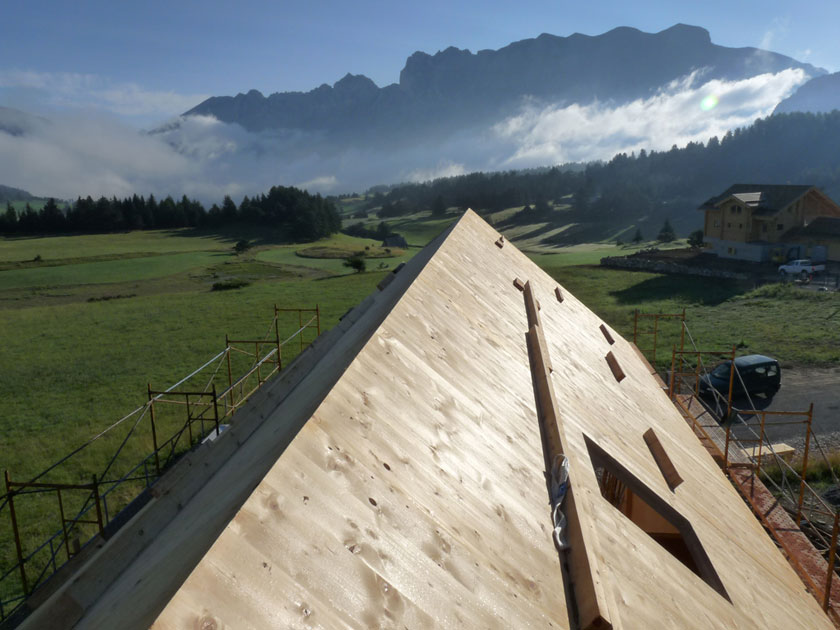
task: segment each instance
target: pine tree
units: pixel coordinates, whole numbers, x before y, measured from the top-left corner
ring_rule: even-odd
[[[5,213],[0,218],[0,232],[11,233],[16,232],[18,225],[18,218],[17,213],[9,200],[7,204]]]
[[[676,240],[676,235],[668,219],[666,219],[657,237],[657,240],[664,243],[669,242]]]
[[[694,230],[689,236],[688,241],[688,245],[693,248],[698,249],[703,247],[704,241],[704,234],[703,230]]]

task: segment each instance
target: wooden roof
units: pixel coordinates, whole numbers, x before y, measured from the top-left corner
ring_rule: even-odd
[[[812,185],[783,185],[761,184],[734,184],[722,193],[707,200],[698,208],[702,210],[709,210],[714,209],[724,202],[733,197],[749,206],[754,208],[757,213],[772,215],[783,209],[816,187]]]
[[[229,430],[207,449],[218,449],[231,434],[237,448],[192,497],[183,500],[149,545],[127,561],[99,568],[100,593],[87,604],[72,586],[27,620],[35,627],[72,596],[79,628],[106,628],[119,618],[121,627],[186,628],[571,628],[576,613],[584,627],[643,628],[832,628],[831,624],[651,375],[636,350],[564,289],[558,300],[557,283],[508,242],[498,247],[499,233],[470,211],[450,231],[411,262],[384,290],[343,321],[341,333],[288,394],[282,394],[282,378],[247,412],[262,423],[248,436]],[[538,304],[559,435],[569,460],[571,491],[566,506],[572,550],[560,555],[554,545],[534,381],[526,338],[528,316],[516,279],[527,281]],[[703,557],[699,575],[603,497],[596,468],[611,470],[659,513],[680,524]]]
[[[796,228],[785,234],[785,238],[800,238],[804,239],[811,238],[828,238],[835,239],[840,237],[840,217],[827,217],[821,216],[813,219],[811,222],[804,226]]]

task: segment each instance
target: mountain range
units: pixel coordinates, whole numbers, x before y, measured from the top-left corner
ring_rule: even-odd
[[[696,72],[699,81],[737,81],[763,74],[774,74],[787,69],[801,69],[809,78],[823,75],[826,71],[782,55],[753,48],[729,48],[713,44],[708,31],[698,27],[679,24],[654,34],[623,26],[598,36],[575,34],[565,37],[543,34],[536,38],[519,41],[498,50],[481,50],[476,53],[451,47],[432,55],[417,51],[408,58],[397,83],[380,88],[367,76],[348,74],[332,86],[324,84],[308,92],[282,92],[265,96],[256,90],[234,96],[213,96],[187,112],[183,116],[210,115],[225,123],[235,123],[254,133],[272,129],[325,133],[339,143],[393,143],[394,139],[406,140],[419,135],[447,135],[466,126],[474,128],[496,123],[515,113],[522,104],[559,106],[599,104],[618,105],[651,97],[671,83]]]
[[[667,149],[720,137],[773,112],[808,107],[810,92],[821,94],[820,107],[825,107],[840,78],[810,64],[766,50],[717,46],[704,28],[679,24],[654,34],[623,26],[599,35],[542,35],[493,50],[470,51],[451,47],[433,54],[417,51],[408,57],[397,82],[380,88],[365,75],[348,74],[332,85],[324,84],[308,92],[280,92],[265,96],[254,89],[234,96],[213,96],[181,115],[143,134],[114,124],[113,119],[88,119],[84,114],[46,119],[0,106],[0,172],[5,183],[55,197],[142,194],[191,196],[213,204],[227,194],[239,198],[264,191],[275,185],[292,185],[327,194],[363,190],[377,184],[425,180],[477,171],[501,171],[611,159],[615,154]]]
[[[795,112],[818,113],[826,113],[840,108],[840,72],[831,74],[816,76],[798,88],[792,95],[780,102],[773,113],[791,113]]]

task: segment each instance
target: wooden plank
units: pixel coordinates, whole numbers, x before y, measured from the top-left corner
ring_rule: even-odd
[[[759,446],[752,446],[747,448],[746,451],[749,457],[756,459],[768,460],[773,460],[777,456],[786,461],[791,461],[797,450],[786,443],[776,443],[769,446],[763,446],[760,450]]]
[[[202,589],[222,589],[234,572],[242,592],[261,593],[281,626],[293,623],[297,613],[248,573],[247,563],[236,569],[244,545],[266,548],[283,543],[266,561],[290,586],[305,565],[308,578],[295,589],[308,604],[313,622],[325,607],[353,627],[397,626],[422,627],[568,627],[560,564],[553,545],[531,375],[523,334],[527,323],[519,293],[486,291],[479,278],[466,278],[452,272],[464,266],[466,253],[459,247],[440,251],[434,268],[424,270],[303,429],[155,624],[156,628],[174,627],[198,614]],[[236,611],[211,608],[214,620],[239,627],[259,627],[258,620],[244,620],[249,611],[231,601]],[[364,583],[386,585],[400,596],[388,605]],[[271,496],[284,516],[278,521],[264,508],[266,496]],[[499,278],[504,276],[506,247],[494,266]],[[468,356],[457,348],[472,348]]]
[[[614,377],[617,382],[621,382],[626,376],[624,372],[620,366],[614,354],[610,350],[607,354],[605,358]]]
[[[596,543],[594,531],[590,528],[583,529],[574,500],[574,481],[567,495],[564,504],[567,526],[567,537],[571,548],[562,556],[568,556],[569,591],[574,600],[580,626],[585,629],[611,628],[610,617],[602,584],[598,578],[599,572],[592,549]],[[530,363],[542,439],[546,471],[550,471],[555,457],[564,455],[564,438],[551,377],[550,357],[540,323],[539,309],[530,283],[526,281],[524,295],[525,305],[529,328],[527,337]]]
[[[672,461],[668,456],[664,448],[656,435],[655,431],[651,428],[644,433],[643,437],[650,450],[652,455],[664,477],[669,487],[672,491],[683,482]]]

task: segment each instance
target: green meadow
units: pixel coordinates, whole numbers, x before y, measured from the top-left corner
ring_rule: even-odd
[[[11,252],[11,260],[0,261],[0,326],[5,333],[0,349],[0,365],[4,365],[4,377],[0,382],[0,397],[5,402],[0,422],[0,468],[9,469],[17,479],[31,477],[74,445],[80,443],[144,401],[147,382],[163,389],[224,348],[225,333],[234,338],[262,338],[273,317],[273,308],[309,308],[319,304],[325,329],[374,288],[383,275],[410,254],[401,251],[368,260],[368,272],[357,274],[343,266],[343,259],[300,257],[296,253],[315,244],[259,244],[244,254],[234,255],[229,239],[212,236],[184,236],[174,232],[115,234],[111,243],[105,235],[4,240],[1,252]],[[317,244],[322,248],[346,251],[346,255],[379,244],[340,235]],[[243,286],[234,290],[213,290],[217,283],[234,280]],[[297,315],[281,322],[287,335],[298,328]],[[40,254],[43,263],[30,262]]]
[[[234,254],[232,246],[244,233],[212,234],[178,230],[0,240],[0,327],[5,333],[0,355],[4,376],[0,381],[0,392],[4,405],[0,418],[0,468],[12,471],[17,479],[32,476],[64,452],[143,402],[146,382],[165,387],[223,348],[225,335],[250,338],[271,321],[274,307],[320,307],[325,328],[372,290],[384,274],[408,259],[455,218],[435,219],[421,213],[388,222],[409,241],[408,249],[383,249],[378,241],[339,234],[314,243],[283,243],[263,234],[252,233],[254,247],[243,254]],[[766,352],[792,363],[823,364],[840,359],[840,347],[830,315],[840,307],[835,293],[804,292],[791,287],[755,288],[744,283],[605,269],[596,265],[602,256],[629,254],[639,248],[599,243],[525,252],[622,334],[633,337],[633,311],[678,312],[686,306],[690,330],[704,347],[725,348],[736,344],[746,351]],[[367,270],[359,275],[344,266],[344,258],[356,252],[366,252]],[[214,291],[215,284],[240,288]]]
[[[385,249],[378,241],[339,234],[313,243],[286,243],[277,235],[245,230],[214,233],[186,229],[113,234],[0,239],[0,367],[0,401],[0,468],[17,481],[28,480],[147,400],[147,386],[163,390],[224,349],[226,333],[236,339],[263,339],[270,330],[275,305],[284,308],[320,308],[322,330],[335,325],[341,315],[374,290],[381,279],[449,225],[456,215],[439,219],[420,213],[387,221],[393,230],[404,235],[409,247]],[[522,230],[523,241],[509,235],[529,256],[620,333],[632,339],[634,310],[676,313],[685,307],[692,336],[703,349],[726,349],[737,343],[740,352],[763,352],[789,363],[817,365],[840,361],[840,295],[777,285],[756,288],[745,283],[599,268],[600,257],[630,253],[651,243],[630,247],[607,242],[552,249],[528,239],[528,230]],[[79,483],[101,470],[126,435],[122,425],[46,477],[50,481]],[[59,527],[53,499],[34,500],[19,509],[27,551]],[[149,427],[145,419],[121,456],[139,462],[152,450]],[[14,563],[14,548],[6,514],[0,510],[0,575]],[[657,359],[660,366],[670,361],[670,344],[677,340],[677,327],[663,323]],[[281,339],[299,329],[298,315],[285,313],[278,321]],[[344,258],[356,253],[365,254],[366,270],[357,274],[344,265]],[[253,247],[236,255],[232,245],[245,237]],[[160,420],[165,430],[175,431],[180,420]],[[14,591],[14,585],[0,583],[0,597]],[[250,359],[237,356],[236,368],[246,369]],[[111,508],[125,504],[133,496],[127,491]],[[299,348],[292,343],[283,360],[291,359]],[[375,228],[379,221],[371,215],[364,223]]]
[[[105,261],[87,262],[59,265],[30,266],[26,268],[6,270],[0,277],[0,291],[8,289],[71,286],[98,284],[130,283],[158,278],[207,266],[215,262],[220,262],[228,255],[218,252],[190,252],[185,253],[132,257]]]
[[[628,271],[589,266],[556,265],[544,269],[627,339],[633,339],[635,309],[648,313],[680,313],[685,307],[687,328],[698,349],[712,351],[737,349],[738,354],[762,353],[774,356],[787,365],[829,366],[840,360],[840,293],[804,290],[790,284],[773,284],[756,287],[751,282]],[[663,368],[670,364],[672,344],[679,342],[679,327],[664,320],[660,325],[656,366]],[[650,356],[652,335],[638,337],[638,345]],[[652,321],[643,319],[639,325],[639,332],[652,331]],[[691,339],[686,338],[687,348],[691,348]]]
[[[0,381],[0,469],[8,471],[13,481],[27,481],[149,399],[147,389],[164,390],[224,349],[226,333],[232,339],[274,339],[273,308],[320,308],[322,330],[334,326],[340,316],[371,292],[386,273],[418,250],[384,250],[378,242],[339,235],[315,243],[289,244],[268,235],[238,231],[218,235],[184,230],[0,240],[0,364],[4,373]],[[89,482],[92,474],[101,474],[136,419],[131,418],[48,474],[43,480],[64,483]],[[60,527],[54,494],[19,497],[16,506],[27,553]],[[148,414],[137,426],[106,478],[118,478],[154,450]],[[159,444],[183,427],[183,408],[156,405]],[[14,564],[14,548],[7,510],[0,507],[0,576]],[[143,488],[143,482],[129,483],[107,497],[110,518]],[[283,340],[300,328],[298,313],[280,313],[277,330]],[[369,253],[368,270],[358,274],[343,266],[343,258],[357,252]],[[234,378],[248,370],[254,359],[238,352],[231,353]],[[15,575],[0,583],[0,600],[11,596],[20,586]],[[64,495],[65,509],[72,512],[81,507],[84,491]],[[225,366],[219,362],[214,382],[222,391],[228,384]],[[283,348],[283,360],[288,363],[300,349],[297,338]],[[252,248],[238,255],[232,250],[235,241],[250,237]],[[213,366],[189,383],[201,389]],[[32,566],[41,568],[46,561],[43,551]],[[314,326],[305,333],[307,343],[315,336]]]

